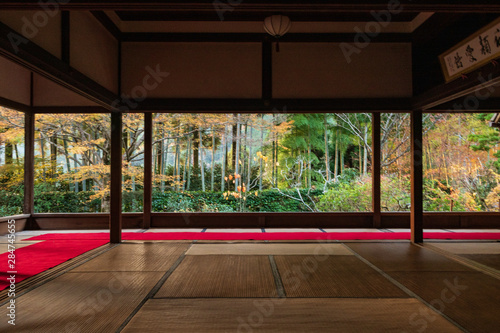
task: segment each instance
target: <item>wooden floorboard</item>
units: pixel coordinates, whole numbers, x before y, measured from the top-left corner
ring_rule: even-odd
[[[347,243],[346,245],[358,254],[382,270],[387,272],[394,271],[473,271],[472,269],[445,257],[429,249],[425,249],[419,246],[408,243]]]
[[[111,271],[167,271],[182,253],[187,250],[190,244],[180,243],[153,243],[147,242],[145,243],[125,243],[121,244],[115,248],[75,269],[74,272],[88,272]]]
[[[276,263],[284,286],[287,297],[304,297],[309,298],[316,297],[320,298],[325,297],[350,297],[379,298],[385,297],[389,298],[402,297],[410,297],[406,293],[390,282],[383,276],[354,256],[332,256],[326,257],[302,256],[275,256]]]
[[[277,293],[272,271],[268,256],[186,256],[180,265],[172,274],[158,292],[155,297],[177,297],[181,298],[190,297],[277,297]]]
[[[443,318],[436,316],[435,320],[426,322],[420,314],[428,309],[415,299],[303,299],[278,298],[270,299],[150,299],[125,328],[122,332],[201,332],[208,333],[231,332],[340,332],[344,333],[377,332],[435,332],[446,333],[461,332],[457,328]],[[413,316],[423,322],[412,321]]]
[[[12,326],[7,323],[7,306],[2,306],[0,310],[0,332],[24,332],[29,333],[40,332],[114,332],[158,281],[164,273],[158,272],[101,272],[97,273],[67,273],[16,299],[16,325]]]
[[[500,315],[500,284],[499,280],[479,272],[391,272],[391,276],[411,290],[438,310],[442,312],[470,332],[497,332],[500,324],[499,313]]]
[[[350,251],[340,244],[278,244],[268,243],[254,244],[249,243],[245,244],[193,244],[190,249],[186,252],[186,255],[315,255],[319,256],[332,255],[353,255]]]

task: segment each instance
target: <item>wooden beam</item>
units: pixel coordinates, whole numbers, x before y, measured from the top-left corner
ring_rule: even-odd
[[[151,225],[152,195],[152,168],[153,164],[152,153],[153,120],[153,113],[145,113],[144,116],[144,175],[143,208],[143,228],[149,229]]]
[[[120,20],[124,22],[132,21],[147,22],[176,21],[180,22],[185,21],[195,21],[210,22],[222,20],[226,22],[262,22],[266,16],[275,14],[275,10],[271,9],[255,11],[253,10],[223,10],[230,7],[219,6],[221,10],[214,10],[210,12],[194,9],[190,11],[154,11],[150,10],[132,11],[115,11]],[[289,16],[293,22],[368,22],[374,20],[374,16],[368,12],[340,12],[328,10],[304,11],[300,12],[294,11],[289,11],[284,8],[280,12],[281,15]],[[401,12],[396,15],[391,15],[391,22],[411,22],[420,14],[417,12]],[[214,5],[219,4],[215,1]]]
[[[500,110],[500,97],[489,97],[496,91],[500,91],[500,85],[498,86],[491,86],[490,88],[478,93],[475,92],[471,93],[466,96],[447,102],[426,110],[426,112],[453,113],[461,112],[462,113],[473,113],[496,112]]]
[[[382,99],[370,98],[366,99],[362,98],[356,99],[275,99],[269,100],[253,99],[170,99],[147,99],[139,104],[139,107],[126,113],[171,112],[191,112],[195,111],[199,113],[222,113],[238,111],[239,113],[272,112],[278,110],[285,110],[290,113],[344,112],[348,113],[353,112],[384,112],[407,113],[411,106],[410,99]],[[111,111],[103,107],[93,106],[57,106],[53,107],[34,107],[32,112],[39,113],[110,113]],[[18,103],[19,109],[21,112],[30,107]],[[0,105],[2,100],[0,97]]]
[[[252,10],[270,11],[283,10],[300,12],[310,11],[363,12],[374,10],[388,10],[388,0],[344,0],[328,1],[316,0],[308,1],[278,0],[270,4],[262,0],[247,0],[247,1],[235,3],[239,11]],[[87,10],[160,10],[193,11],[193,9],[207,11],[208,15],[212,15],[214,10],[213,0],[187,0],[183,1],[175,0],[152,1],[128,0],[110,0],[106,1],[94,0],[73,0],[58,3],[60,9]],[[417,1],[407,0],[399,0],[400,8],[404,12],[500,12],[500,4],[494,1],[478,0],[445,1],[421,0]],[[25,10],[30,9],[40,9],[40,1],[24,1],[0,0],[0,8]],[[221,3],[230,6],[225,1]]]
[[[422,141],[423,137],[422,132],[422,111],[413,111],[411,114],[411,157],[411,210],[410,214],[411,224],[411,241],[414,243],[419,243],[423,242],[423,156]]]
[[[111,115],[111,155],[110,178],[110,243],[121,243],[122,221],[122,113],[118,112],[113,112]]]
[[[34,113],[45,114],[71,113],[110,113],[111,111],[103,107],[95,106],[72,106],[64,107],[66,106],[42,107],[33,107],[32,110]]]
[[[25,104],[13,101],[12,100],[1,97],[0,98],[0,105],[4,107],[18,111],[25,112],[30,112],[30,106]]]
[[[381,113],[372,113],[372,199],[373,221],[373,228],[381,228],[381,157]]]
[[[227,112],[251,113],[252,112],[269,112],[286,109],[288,113],[302,113],[307,112],[312,113],[320,111],[331,112],[361,112],[365,111],[406,112],[411,108],[411,98],[348,98],[326,99],[273,99],[268,102],[261,99],[220,99],[172,98],[158,99],[150,98],[142,101],[134,111],[154,112],[159,111],[176,111],[222,113]]]
[[[69,65],[39,46],[27,39],[23,37],[6,25],[0,22],[0,55],[25,67],[30,70],[43,76],[99,104],[108,109],[112,109],[112,103],[117,100],[117,95],[80,72],[69,66]]]
[[[260,43],[268,40],[269,35],[264,33],[157,33],[129,32],[131,33],[121,33],[122,42],[189,42],[193,43],[214,42],[230,42],[253,43]],[[352,33],[289,33],[280,38],[280,43],[330,43],[353,42],[358,35],[354,32]],[[370,41],[376,43],[411,43],[411,34],[407,33],[382,33]]]
[[[97,11],[93,10],[95,11],[91,11],[92,14],[103,26],[117,41],[121,41],[122,35],[121,31],[120,30],[115,24],[107,15],[107,14],[102,11]]]
[[[413,105],[413,110],[427,110],[433,108],[442,104],[470,94],[474,94],[479,89],[483,89],[500,84],[500,66],[496,66],[493,64],[488,64],[480,68],[469,73],[463,78],[456,79],[448,83],[441,84],[414,98]],[[495,60],[500,62],[500,57]]]

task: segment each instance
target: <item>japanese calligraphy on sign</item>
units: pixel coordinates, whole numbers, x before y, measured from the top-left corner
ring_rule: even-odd
[[[444,75],[447,82],[452,80],[483,65],[489,61],[500,56],[500,18],[478,31],[468,38],[439,56]]]

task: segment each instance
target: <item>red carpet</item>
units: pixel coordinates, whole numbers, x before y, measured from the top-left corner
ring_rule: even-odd
[[[46,241],[20,248],[15,250],[15,269],[9,268],[8,257],[9,253],[0,254],[0,291],[6,288],[11,284],[7,279],[10,275],[9,271],[16,271],[15,278],[16,283],[47,270],[77,256],[107,243],[107,240],[101,240],[72,241],[58,240],[54,240]]]
[[[318,232],[299,232],[245,233],[199,232],[155,232],[141,233],[125,232],[121,235],[123,240],[406,240],[410,239],[410,232],[332,232],[328,233]],[[430,239],[479,240],[500,240],[500,233],[464,232],[425,232],[423,238]],[[26,240],[109,240],[109,233],[75,233],[67,234],[55,233],[36,236]]]

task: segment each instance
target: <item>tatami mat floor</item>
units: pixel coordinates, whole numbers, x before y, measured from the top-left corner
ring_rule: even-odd
[[[262,242],[130,241],[111,247],[103,247],[102,253],[29,290],[16,298],[16,326],[8,324],[7,299],[0,306],[0,332],[357,332],[496,332],[500,324],[500,242],[450,242],[442,241],[413,246],[409,241],[388,242]],[[468,258],[467,266],[459,259]]]

